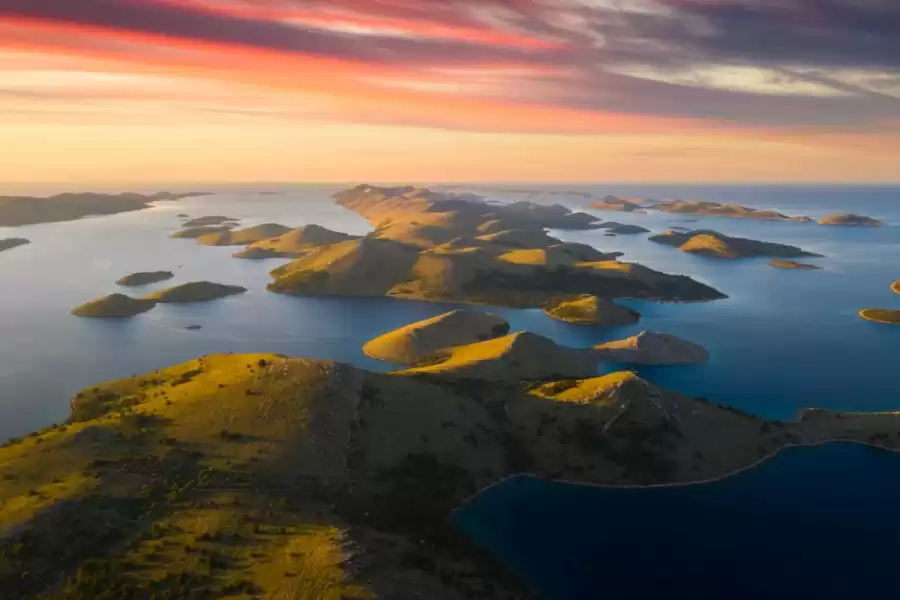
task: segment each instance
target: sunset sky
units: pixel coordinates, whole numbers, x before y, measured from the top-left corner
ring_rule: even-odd
[[[900,181],[900,0],[0,0],[0,182],[123,183],[330,181],[832,181]]]

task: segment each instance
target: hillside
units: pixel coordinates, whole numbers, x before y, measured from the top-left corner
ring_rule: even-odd
[[[244,250],[235,254],[237,258],[255,259],[272,258],[298,258],[319,247],[351,240],[358,239],[358,236],[333,231],[314,224],[290,230],[278,236],[252,243]]]
[[[0,196],[0,226],[13,226],[77,220],[88,216],[107,215],[140,210],[147,208],[155,201],[170,201],[188,197],[206,195],[198,192],[188,193],[177,193],[162,192],[154,194],[123,193],[119,194],[87,193],[65,193],[47,197],[15,196]]]
[[[501,318],[493,314],[464,310],[455,310],[435,317],[407,325],[378,337],[365,344],[363,350],[366,355],[385,361],[409,365],[432,355],[442,349],[486,340],[508,334],[509,324]]]
[[[270,223],[239,229],[231,229],[214,233],[203,235],[197,238],[197,242],[203,245],[216,246],[246,245],[268,239],[278,237],[292,230],[280,224]]]
[[[786,258],[813,257],[822,256],[794,246],[730,236],[709,230],[699,230],[684,232],[670,230],[648,238],[652,241],[676,247],[685,252],[721,259],[733,259],[757,257]]]
[[[0,589],[11,598],[34,596],[65,598],[136,597],[204,598],[253,597],[338,600],[386,598],[525,598],[529,595],[446,527],[445,512],[480,487],[513,473],[605,484],[646,484],[708,480],[751,465],[788,445],[843,439],[896,448],[900,416],[893,414],[860,415],[807,411],[797,423],[769,421],[729,408],[662,390],[627,372],[595,378],[503,383],[422,375],[369,373],[343,364],[270,355],[207,356],[188,363],[86,389],[73,398],[71,419],[0,447]]]

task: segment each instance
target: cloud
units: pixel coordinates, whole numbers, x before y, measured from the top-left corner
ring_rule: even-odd
[[[858,127],[900,121],[900,2],[893,0],[404,0],[35,0],[0,0],[0,19],[89,31],[95,44],[114,54],[117,42],[129,46],[119,55],[136,63],[134,36],[142,36],[147,60],[173,60],[167,53],[229,50],[230,55],[262,53],[251,61],[207,58],[208,72],[258,83],[270,72],[295,73],[296,88],[318,85],[294,59],[341,61],[325,78],[347,80],[329,93],[371,96],[375,104],[404,90],[409,101],[432,96],[439,102],[452,95],[524,106],[556,107],[561,110],[703,120],[734,127],[809,128]],[[403,116],[404,121],[475,128],[491,119],[437,118],[432,110]],[[372,109],[372,119],[398,119],[396,112],[380,116]],[[49,44],[45,37],[34,44]]]

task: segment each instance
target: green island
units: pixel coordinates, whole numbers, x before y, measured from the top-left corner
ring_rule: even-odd
[[[71,400],[71,418],[0,447],[0,588],[10,598],[96,599],[101,598],[294,598],[336,600],[412,597],[449,599],[534,597],[518,582],[450,527],[446,514],[474,492],[509,475],[520,474],[605,485],[681,484],[720,478],[755,465],[787,447],[845,440],[892,448],[900,446],[899,414],[858,414],[806,411],[794,422],[766,420],[732,408],[661,389],[626,371],[603,376],[506,379],[451,377],[441,371],[370,372],[340,363],[267,354],[205,356],[187,363],[85,389]]]
[[[246,292],[246,288],[239,286],[226,285],[205,281],[190,282],[155,292],[144,297],[144,299],[160,303],[180,303],[203,302],[209,301]]]
[[[728,236],[712,230],[697,230],[685,232],[668,230],[664,233],[649,237],[651,241],[672,246],[678,248],[684,252],[720,259],[735,259],[757,257],[789,258],[808,257],[817,257],[822,256],[791,245],[760,241],[744,238]]]
[[[116,293],[96,299],[74,308],[70,313],[76,316],[95,318],[129,318],[148,311],[155,307],[157,301],[146,299],[139,299]]]
[[[629,308],[621,306],[611,300],[591,295],[582,295],[578,296],[554,299],[541,308],[545,314],[555,319],[575,324],[594,325],[609,327],[615,327],[633,324],[638,322],[641,314]]]
[[[0,196],[0,226],[18,226],[34,224],[77,220],[88,216],[107,215],[142,210],[151,206],[154,201],[172,201],[190,197],[208,195],[204,192],[175,193],[161,192],[154,194],[122,193],[118,194],[88,193],[67,193],[46,197],[16,196]]]
[[[900,310],[896,309],[868,308],[859,311],[859,316],[864,319],[878,323],[889,324],[900,324]]]
[[[599,229],[601,224],[593,217],[558,205],[549,206],[525,202],[493,205],[469,194],[460,196],[411,187],[385,188],[363,185],[334,195],[339,204],[366,217],[376,230],[364,237],[318,246],[292,262],[272,270],[271,292],[304,295],[390,296],[423,300],[458,301],[502,306],[537,308],[558,297],[590,294],[605,298],[625,297],[671,301],[712,300],[725,297],[722,293],[687,276],[663,274],[642,266],[618,261],[618,253],[603,253],[585,244],[563,242],[544,232],[544,228],[575,229]]]
[[[5,238],[0,240],[0,252],[8,250],[24,245],[31,244],[30,240],[23,238]]]
[[[822,218],[818,223],[822,225],[861,227],[879,227],[884,225],[884,222],[867,216],[850,213],[837,213]]]
[[[122,286],[140,286],[155,283],[173,278],[174,274],[170,271],[153,271],[151,272],[138,272],[127,275],[117,280],[115,283]]]

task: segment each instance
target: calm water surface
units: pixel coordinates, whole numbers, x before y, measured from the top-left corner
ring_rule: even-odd
[[[484,492],[454,514],[456,524],[482,546],[496,555],[548,600],[588,600],[610,598],[772,599],[806,599],[895,598],[900,592],[900,523],[895,516],[900,497],[900,455],[851,444],[835,444],[784,452],[761,467],[713,484],[651,489],[593,488],[526,478],[511,479]]]
[[[385,366],[362,355],[361,345],[370,338],[407,323],[447,311],[451,305],[384,299],[296,298],[267,293],[268,271],[284,261],[245,261],[231,258],[236,247],[213,248],[167,237],[181,224],[177,214],[223,214],[244,219],[245,226],[272,221],[292,226],[314,223],[353,234],[370,230],[366,221],[330,201],[334,186],[282,186],[283,195],[262,195],[249,188],[223,188],[213,196],[159,204],[150,210],[62,223],[0,229],[0,237],[25,236],[34,243],[0,255],[0,440],[66,419],[69,398],[81,388],[109,379],[144,372],[210,353],[260,351],[341,360],[377,370]],[[728,300],[686,305],[628,302],[645,316],[638,326],[604,329],[555,322],[536,311],[497,310],[517,329],[528,329],[572,346],[586,346],[649,329],[674,333],[706,345],[713,360],[700,366],[639,369],[657,383],[773,417],[790,417],[801,407],[814,406],[852,410],[896,409],[900,328],[864,322],[855,312],[865,306],[900,307],[900,296],[890,292],[889,284],[900,277],[900,188],[636,187],[572,187],[597,195],[612,193],[733,201],[817,217],[843,208],[882,218],[891,225],[875,230],[706,218],[687,224],[678,215],[603,213],[604,218],[641,224],[657,232],[673,225],[714,228],[727,233],[799,245],[827,256],[814,260],[826,270],[809,272],[773,269],[763,260],[724,262],[692,256],[646,241],[646,235],[605,237],[602,232],[558,232],[558,236],[625,253],[625,258],[662,270],[689,274],[729,294]],[[68,310],[95,297],[122,290],[112,282],[134,270],[174,270],[177,278],[126,293],[145,293],[170,285],[202,279],[248,287],[249,293],[205,304],[160,307],[123,322],[88,320],[71,317]],[[577,208],[587,201],[573,196],[545,193],[532,196],[493,194],[491,198],[563,202]],[[192,323],[204,327],[198,332],[183,329]]]

